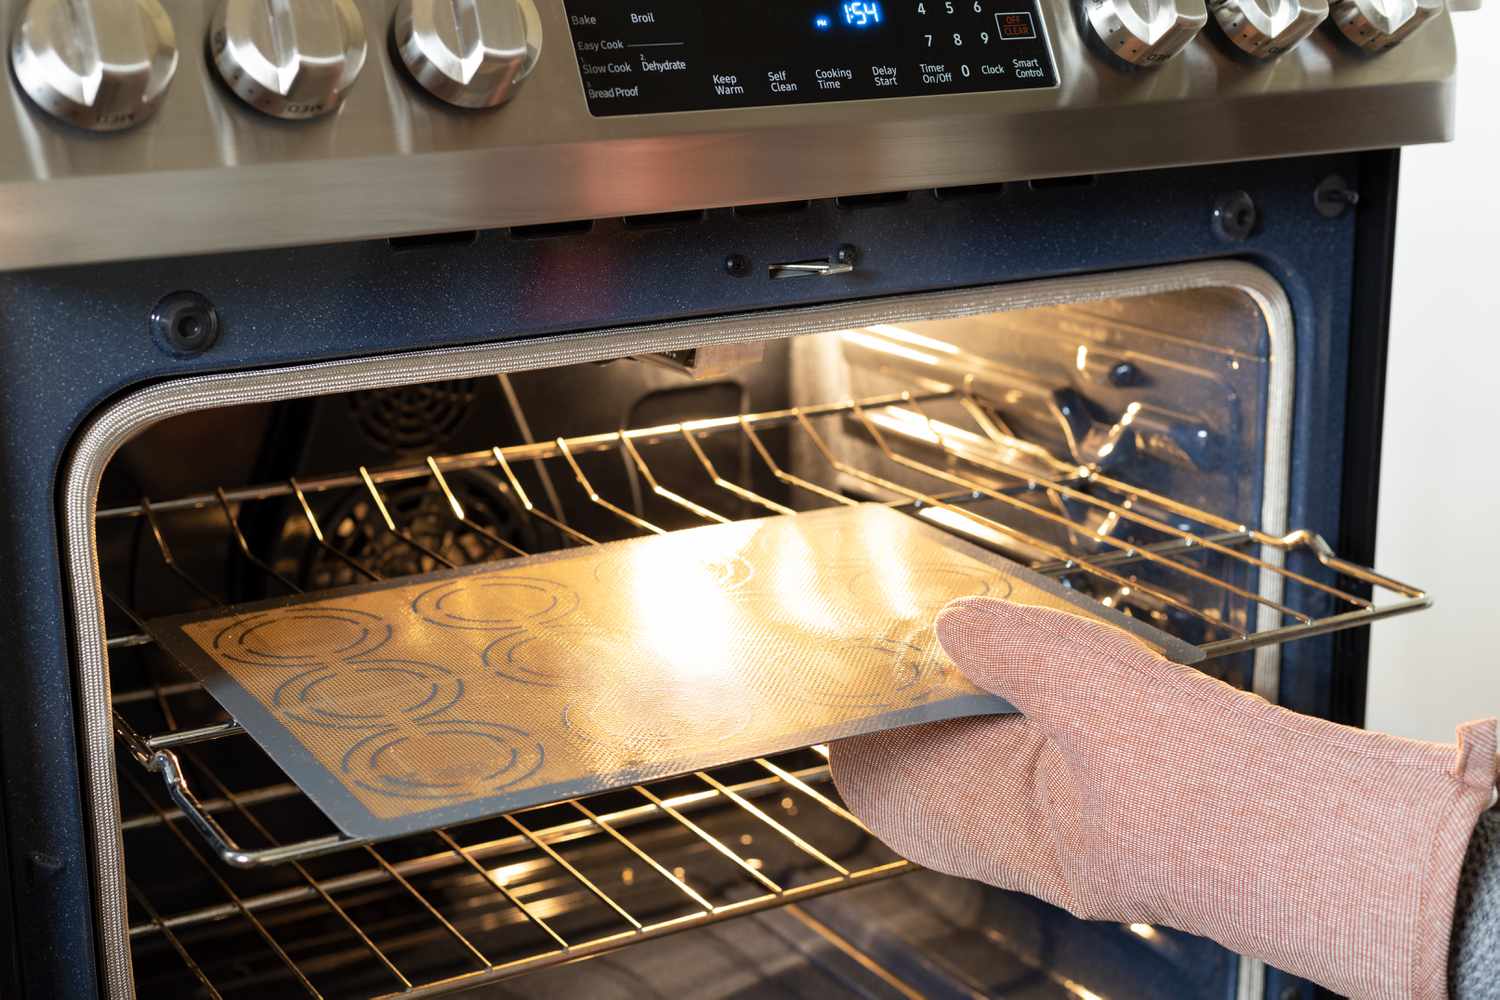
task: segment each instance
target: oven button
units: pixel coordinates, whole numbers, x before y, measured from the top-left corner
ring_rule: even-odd
[[[1152,66],[1166,62],[1192,41],[1206,24],[1208,16],[1203,0],[1085,0],[1088,19],[1101,42],[1111,53],[1129,63],[1142,66]]]
[[[1443,10],[1443,0],[1335,0],[1331,7],[1332,20],[1349,40],[1372,53],[1383,52],[1395,46]]]
[[[257,110],[281,119],[308,119],[335,111],[361,71],[368,50],[362,19],[354,0],[223,0],[210,26],[209,49],[221,78],[238,97]]]
[[[178,52],[172,23],[158,0],[32,0],[26,6],[11,42],[11,61],[17,81],[33,101],[52,116],[92,131],[115,131],[137,125],[152,114],[166,92],[177,67]]]
[[[536,64],[542,45],[541,23],[533,0],[401,0],[393,21],[394,46],[414,79],[428,92],[446,103],[465,108],[490,108],[506,103]]]
[[[1326,0],[1208,0],[1208,6],[1228,38],[1240,49],[1253,56],[1264,59],[1274,58],[1287,51],[1310,34],[1328,17],[1329,9]]]

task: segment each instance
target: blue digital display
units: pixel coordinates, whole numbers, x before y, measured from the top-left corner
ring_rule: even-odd
[[[819,14],[814,19],[814,26],[817,31],[828,31],[832,25],[832,20],[827,14]]]
[[[859,0],[859,2],[842,2],[842,15],[844,24],[853,28],[862,29],[882,23],[883,15],[881,4],[876,0]]]

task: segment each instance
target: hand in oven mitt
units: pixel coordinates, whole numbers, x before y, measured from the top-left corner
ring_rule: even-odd
[[[936,625],[943,648],[972,682],[1012,702],[1024,715],[960,719],[861,736],[832,746],[832,775],[847,804],[893,849],[929,868],[1038,896],[1087,919],[1157,924],[1212,938],[1225,946],[1354,997],[1443,999],[1458,875],[1478,816],[1490,805],[1496,777],[1494,719],[1462,726],[1457,747],[1402,739],[1301,716],[1159,656],[1117,629],[1072,614],[976,597],[949,604]]]

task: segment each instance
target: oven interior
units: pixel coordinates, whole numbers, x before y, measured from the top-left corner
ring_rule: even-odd
[[[1274,691],[1276,643],[1420,604],[1421,592],[1346,564],[1285,522],[1290,352],[1256,297],[1229,286],[839,330],[797,338],[186,413],[154,425],[119,451],[102,483],[96,523],[116,724],[130,947],[138,996],[385,996],[483,987],[491,995],[1120,995],[1113,967],[1156,995],[1201,995],[1234,969],[1212,945],[1155,928],[1081,925],[1029,900],[914,869],[874,839],[839,802],[820,746],[374,845],[346,839],[141,626],[156,616],[719,522],[875,500],[959,534],[1209,650],[1204,668],[1235,684]]]

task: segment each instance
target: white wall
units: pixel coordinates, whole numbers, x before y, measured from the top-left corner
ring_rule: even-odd
[[[1486,0],[1487,9],[1454,15],[1459,57],[1457,142],[1410,149],[1403,153],[1377,556],[1379,569],[1429,590],[1436,601],[1433,609],[1373,626],[1367,726],[1397,734],[1450,742],[1456,722],[1500,713],[1500,390],[1500,105],[1500,45],[1500,0]]]

